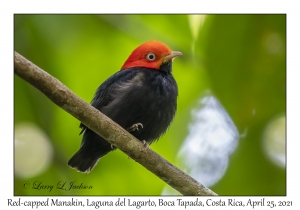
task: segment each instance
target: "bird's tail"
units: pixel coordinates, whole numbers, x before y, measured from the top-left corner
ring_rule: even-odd
[[[89,173],[99,161],[100,157],[96,157],[91,155],[89,151],[85,151],[85,147],[81,147],[72,157],[68,162],[68,165],[73,168],[74,168],[78,171],[85,173]]]
[[[85,173],[89,173],[94,167],[98,162],[100,158],[106,154],[114,149],[108,142],[90,130],[88,130],[84,135],[83,143],[82,144],[80,148],[73,156],[68,162],[68,165],[73,168],[74,168],[78,171]]]

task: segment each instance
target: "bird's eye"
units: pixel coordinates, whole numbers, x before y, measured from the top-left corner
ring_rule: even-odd
[[[156,57],[154,53],[148,53],[146,56],[147,60],[152,61],[154,61]]]

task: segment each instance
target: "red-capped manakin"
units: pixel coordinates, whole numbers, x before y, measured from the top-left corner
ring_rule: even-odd
[[[158,41],[153,40],[142,44],[134,50],[125,62],[120,71],[111,76],[103,83],[99,86],[91,103],[92,105],[128,131],[139,140],[150,144],[164,134],[172,121],[176,112],[178,91],[177,85],[172,73],[172,59],[183,54],[177,51],[173,51],[166,45]],[[97,163],[100,158],[116,148],[86,126],[81,123],[82,132],[84,132],[82,142],[80,148],[68,162],[69,166],[76,169],[81,172],[90,172]]]

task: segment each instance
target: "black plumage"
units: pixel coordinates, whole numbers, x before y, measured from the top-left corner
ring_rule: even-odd
[[[176,82],[172,75],[172,60],[162,64],[159,70],[137,67],[124,70],[118,72],[106,80],[97,90],[91,105],[99,110],[121,126],[126,129],[130,127],[134,124],[141,123],[143,127],[130,133],[140,140],[144,140],[149,144],[158,139],[167,129],[174,117],[177,105],[177,99],[178,91]],[[114,149],[108,142],[82,124],[79,126],[83,129],[84,133],[80,149],[68,162],[70,166],[82,172],[90,172],[99,159]]]
[[[173,58],[183,54],[176,51],[171,51],[169,47],[158,41],[153,40],[145,43],[139,46],[133,51],[119,71],[106,80],[97,90],[91,104],[92,105],[121,126],[126,129],[139,140],[150,144],[164,134],[174,117],[177,106],[177,99],[178,91],[176,82],[172,75],[172,64]],[[79,171],[84,172],[90,172],[101,157],[115,149],[112,145],[81,123],[80,126],[82,129],[81,133],[84,132],[82,142],[79,151],[69,160],[68,164]],[[138,129],[132,129],[132,125],[139,125]]]

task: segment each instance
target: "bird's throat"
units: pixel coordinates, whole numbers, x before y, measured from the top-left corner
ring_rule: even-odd
[[[172,61],[171,60],[163,63],[161,64],[163,65],[161,65],[159,70],[163,72],[170,73],[172,72]]]

